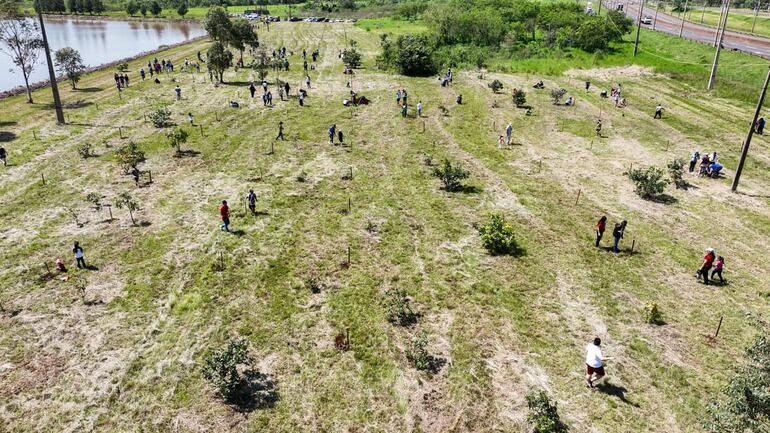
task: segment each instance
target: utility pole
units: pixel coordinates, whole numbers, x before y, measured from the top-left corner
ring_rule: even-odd
[[[745,162],[753,134],[754,130],[754,126],[756,123],[762,108],[763,102],[767,91],[768,83],[770,80],[770,70],[768,70],[768,74],[764,83],[757,105],[753,119],[750,125],[748,134],[746,140],[743,145],[739,162],[734,178],[731,189],[734,192],[736,192]]]
[[[759,9],[759,0],[758,0],[755,8],[753,20],[752,25],[751,33],[755,32],[754,31],[755,26]]]
[[[59,95],[57,83],[50,52],[49,45],[47,39],[44,22],[42,14],[42,5],[36,0],[37,8],[36,6],[44,47],[48,69],[50,82],[57,119],[57,123],[61,125],[65,123],[65,118],[62,107],[61,101]]]
[[[722,24],[721,33],[718,28],[719,38],[718,43],[717,43],[715,55],[707,87],[708,91],[713,90],[714,82],[717,70],[719,58],[723,40],[726,24],[728,17],[730,2],[730,0],[727,0],[726,4],[726,8],[724,16],[724,20]]]
[[[683,29],[686,17],[688,4],[688,0],[686,0],[685,3],[684,12],[682,16],[681,24],[679,32],[679,37],[681,38],[683,33]]]
[[[633,57],[636,57],[638,51],[639,35],[640,35],[641,21],[644,4],[644,0],[641,0],[640,3],[639,7],[639,11],[637,19],[637,31],[636,31],[634,47],[633,53]]]
[[[657,2],[656,4],[656,8],[654,17],[653,21],[652,30],[655,30],[656,28],[656,24],[657,20],[658,12],[660,8],[660,2]]]
[[[598,0],[598,8],[597,15],[600,15],[601,12],[602,0]]]
[[[702,14],[700,22],[700,24],[703,24],[704,20],[705,11],[708,1],[709,0],[705,0],[704,3],[702,10]]]
[[[720,16],[716,30],[714,39],[713,46],[716,47],[718,42],[719,34],[722,24],[724,17],[726,1],[728,0],[723,0],[721,6],[720,12]]]

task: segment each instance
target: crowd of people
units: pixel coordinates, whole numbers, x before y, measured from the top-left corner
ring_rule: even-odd
[[[699,170],[698,175],[702,177],[707,177],[716,178],[720,176],[723,168],[723,165],[718,162],[719,155],[715,150],[712,154],[706,153],[701,156],[700,151],[695,151],[690,155],[689,168],[689,172],[693,173],[696,165],[699,163]]]

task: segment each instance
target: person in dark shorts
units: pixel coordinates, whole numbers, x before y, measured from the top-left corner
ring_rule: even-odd
[[[248,202],[248,207],[250,211],[254,214],[256,213],[256,203],[257,197],[252,188],[251,190],[250,188],[249,193],[247,198]]]
[[[604,362],[610,358],[604,358],[600,349],[601,339],[597,337],[592,342],[586,346],[586,357],[585,361],[586,365],[586,387],[593,388],[595,383],[603,378],[606,374],[604,368]]]

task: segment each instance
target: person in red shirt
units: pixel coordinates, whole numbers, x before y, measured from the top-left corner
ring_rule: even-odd
[[[222,222],[221,229],[229,232],[229,223],[230,225],[229,216],[229,208],[226,200],[223,200],[221,205],[219,206],[219,210]]]
[[[598,248],[604,232],[605,232],[606,226],[607,217],[603,215],[597,223],[596,228],[596,237],[595,246]]]
[[[696,277],[703,276],[705,286],[709,284],[709,270],[712,268],[714,260],[717,259],[713,248],[707,248],[705,252],[704,260],[700,268],[697,272]]]

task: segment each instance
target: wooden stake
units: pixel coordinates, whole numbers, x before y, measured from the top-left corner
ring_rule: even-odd
[[[425,121],[423,121],[423,125],[421,126],[423,126],[422,130],[423,134],[425,131]]]
[[[542,167],[542,160],[543,159],[539,160],[538,165],[539,166],[538,173],[541,171]]]
[[[218,115],[218,111],[215,111],[215,117],[218,122],[220,120]]]
[[[200,132],[201,136],[204,136],[204,134],[203,130],[202,125],[199,125]]]
[[[347,262],[349,266],[351,263],[351,249],[349,245],[348,244],[347,251]]]
[[[224,265],[223,252],[220,251],[220,268],[223,272],[225,268]]]
[[[99,107],[98,103],[95,103],[96,111],[99,111]]]
[[[151,170],[148,170],[147,172],[149,176],[149,183],[153,183],[152,178]]]
[[[48,275],[52,274],[51,273],[49,266],[47,262],[44,262],[44,263],[46,270],[46,274]]]
[[[632,240],[632,244],[630,252],[632,253],[634,252],[635,244],[635,240],[636,239]]]
[[[575,206],[577,206],[581,193],[581,191],[583,190],[579,189],[575,203]]]
[[[349,334],[349,328],[346,328],[346,344],[348,348],[349,350],[351,346]]]
[[[43,173],[41,173],[41,177],[43,185],[47,184],[46,183],[45,178]]]
[[[36,133],[36,132],[33,128],[33,136],[34,140],[37,140],[38,139]]]
[[[110,219],[111,222],[114,219],[112,213],[111,209],[111,205],[109,206],[107,206],[109,211]]]
[[[348,203],[348,213],[350,213],[351,212],[352,204],[351,198],[349,196]]]
[[[123,138],[122,129],[122,125],[120,128],[119,126],[119,135],[122,140]]]
[[[668,150],[669,144],[669,140],[667,140],[665,151],[666,153]]]
[[[354,179],[353,178],[353,170],[351,166],[350,168],[350,180]]]
[[[589,150],[592,150],[593,142],[594,141],[592,138],[589,148]]]
[[[723,320],[723,316],[720,316],[720,317],[717,329],[713,338],[713,340],[716,340],[720,331],[722,322]]]
[[[146,114],[143,115],[144,121],[145,125],[147,122]]]

